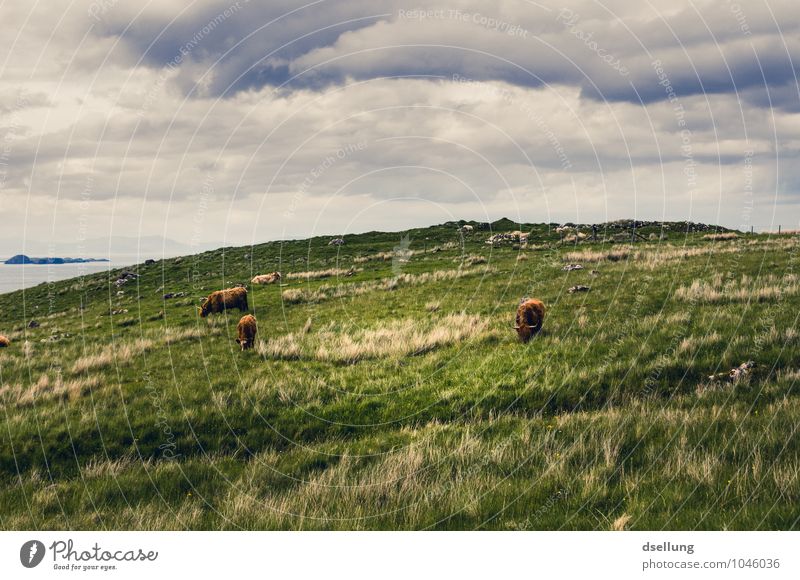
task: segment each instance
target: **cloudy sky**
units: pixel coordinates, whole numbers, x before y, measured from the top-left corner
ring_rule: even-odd
[[[800,94],[795,63],[800,54],[800,16],[791,0],[692,0],[463,1],[407,3],[381,0],[126,2],[112,0],[36,2],[13,0],[2,3],[0,49],[0,239],[64,242],[108,236],[165,236],[189,245],[240,244],[276,239],[426,225],[454,219],[597,222],[625,217],[713,222],[744,229],[800,226]]]

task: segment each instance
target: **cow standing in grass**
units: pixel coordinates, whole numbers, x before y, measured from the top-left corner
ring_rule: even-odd
[[[253,315],[247,314],[241,318],[237,326],[237,332],[238,336],[236,342],[241,346],[241,350],[243,351],[254,347],[257,330],[257,323],[256,319]]]
[[[524,343],[528,342],[531,338],[541,330],[545,314],[545,308],[544,304],[541,300],[535,299],[524,298],[520,303],[517,310],[515,328],[520,339]]]
[[[9,347],[11,343],[10,339],[3,335],[0,335],[0,348],[4,348]]]
[[[247,289],[243,287],[237,287],[213,292],[202,302],[200,309],[200,316],[204,318],[213,313],[223,313],[227,310],[238,309],[243,312],[247,312],[249,310],[247,298]]]
[[[254,284],[265,285],[270,284],[281,281],[282,277],[281,273],[276,271],[271,273],[256,276],[250,281]]]

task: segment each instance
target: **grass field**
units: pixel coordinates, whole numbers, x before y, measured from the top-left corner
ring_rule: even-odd
[[[716,235],[686,231],[686,224],[643,228],[637,242],[587,241],[563,242],[550,226],[502,221],[462,237],[452,224],[397,233],[351,235],[337,248],[326,238],[231,248],[126,269],[139,275],[115,286],[121,270],[0,295],[0,329],[13,343],[0,351],[1,438],[0,525],[3,529],[795,529],[800,528],[800,399],[796,387],[800,372],[800,280],[796,263],[800,240],[796,235]],[[248,284],[251,310],[259,320],[258,348],[242,353],[235,342],[239,311],[199,319],[199,298],[238,283]],[[543,332],[528,344],[519,344],[513,329],[515,307],[522,296],[540,297],[548,307]],[[527,246],[484,244],[489,234],[517,229],[533,231]],[[757,365],[738,381],[708,379],[750,360]],[[277,269],[284,274],[282,285],[252,286],[250,277]],[[589,292],[568,292],[575,285],[590,286]],[[566,264],[582,264],[583,270],[563,271]]]

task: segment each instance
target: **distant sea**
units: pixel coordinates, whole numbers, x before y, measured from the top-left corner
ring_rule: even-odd
[[[123,256],[108,262],[97,262],[49,265],[6,265],[0,261],[0,294],[22,289],[27,289],[42,283],[54,282],[105,271],[130,265],[140,261],[135,257]]]

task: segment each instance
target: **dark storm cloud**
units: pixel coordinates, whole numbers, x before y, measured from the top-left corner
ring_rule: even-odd
[[[288,63],[315,48],[332,44],[342,33],[373,25],[380,17],[385,17],[388,3],[359,1],[337,2],[319,0],[310,2],[250,2],[246,0],[223,0],[199,8],[161,15],[150,14],[138,19],[131,25],[128,15],[109,12],[97,26],[97,33],[106,36],[119,36],[148,66],[161,67],[184,60],[203,64],[212,74],[212,83],[209,89],[212,95],[232,94],[242,90],[280,85],[289,79]]]
[[[682,97],[705,93],[745,92],[752,105],[764,106],[764,98],[758,88],[795,84],[800,47],[797,18],[790,18],[791,3],[771,2],[769,11],[750,3],[743,8],[727,1],[699,2],[662,16],[611,1],[604,11],[591,2],[571,2],[542,9],[521,0],[494,6],[468,1],[421,9],[404,2],[320,1],[307,6],[293,2],[262,4],[241,1],[217,2],[184,13],[145,16],[132,24],[123,18],[116,22],[110,15],[97,30],[107,35],[117,35],[150,66],[165,66],[184,52],[184,59],[197,65],[190,79],[178,79],[185,93],[191,93],[202,75],[206,81],[203,87],[210,96],[229,96],[244,90],[282,86],[287,89],[319,89],[351,79],[362,80],[390,76],[421,75],[448,77],[459,75],[482,81],[501,81],[525,87],[538,87],[545,83],[579,86],[585,99],[650,103],[670,97],[653,64],[659,62],[675,95]],[[792,110],[798,102],[784,91],[774,103]]]

